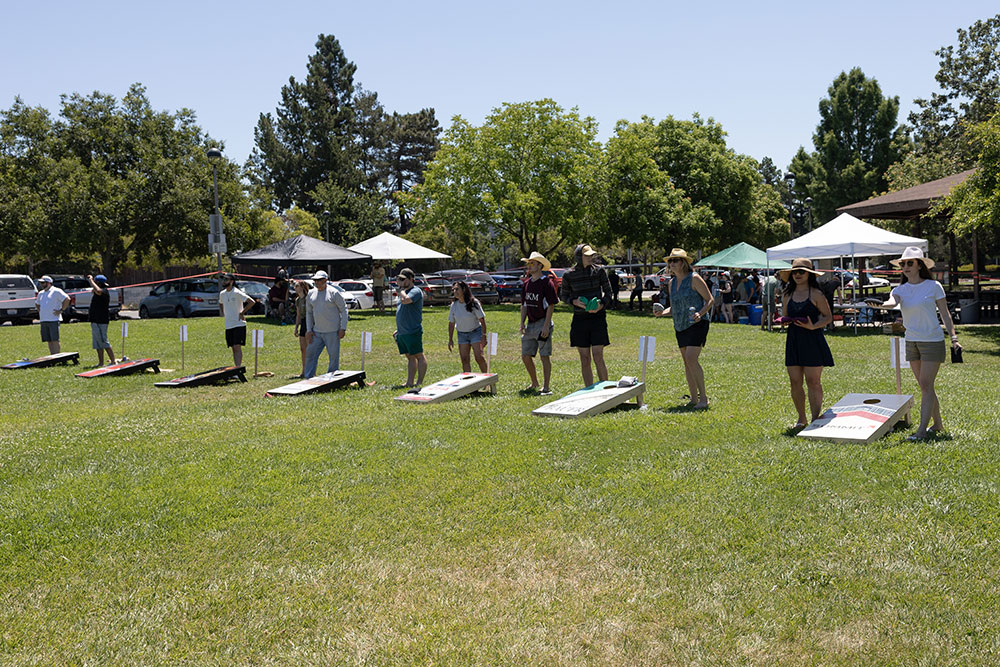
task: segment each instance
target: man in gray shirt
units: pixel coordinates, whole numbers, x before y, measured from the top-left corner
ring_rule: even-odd
[[[325,346],[329,357],[328,373],[339,369],[340,340],[345,336],[348,322],[348,310],[343,297],[340,292],[327,284],[328,274],[324,271],[318,271],[312,278],[315,284],[306,297],[306,367],[305,378],[315,377],[319,356]]]

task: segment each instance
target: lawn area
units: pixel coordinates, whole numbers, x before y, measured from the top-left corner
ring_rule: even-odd
[[[63,351],[80,351],[82,366],[0,372],[0,664],[712,664],[993,663],[1000,652],[1000,516],[997,383],[1000,373],[1000,327],[959,327],[967,363],[942,366],[938,388],[949,437],[911,444],[905,427],[870,445],[807,442],[784,433],[795,420],[783,364],[784,336],[747,326],[713,324],[703,362],[713,406],[703,413],[678,410],[687,390],[669,319],[611,313],[610,376],[638,375],[638,336],[657,335],[656,361],[648,368],[647,411],[621,411],[582,420],[542,419],[529,412],[551,399],[518,395],[528,380],[520,361],[515,307],[486,308],[489,330],[500,331],[499,393],[437,405],[400,404],[389,386],[405,381],[405,361],[394,351],[392,316],[354,316],[341,355],[343,368],[358,368],[360,331],[376,333],[365,369],[378,386],[293,398],[262,397],[300,370],[293,330],[250,319],[266,332],[260,367],[276,376],[220,387],[159,389],[151,375],[83,380],[72,375],[96,363],[87,323],[63,325]],[[823,374],[828,406],[848,392],[894,393],[886,335],[830,335],[836,366]],[[157,357],[180,376],[179,320],[131,321],[126,354]],[[188,319],[185,373],[229,364],[220,318]],[[424,315],[429,382],[460,371],[457,354],[447,352],[447,309],[433,309]],[[558,396],[580,386],[579,362],[568,344],[569,313],[556,314],[553,388]],[[36,327],[0,327],[0,358],[5,362],[46,353]],[[112,341],[119,352],[121,330],[112,323]],[[911,374],[903,390],[918,393]]]

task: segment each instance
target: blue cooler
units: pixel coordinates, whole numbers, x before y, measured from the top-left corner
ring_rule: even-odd
[[[749,318],[749,325],[761,325],[762,319],[762,314],[763,306],[759,304],[749,306],[748,314]]]

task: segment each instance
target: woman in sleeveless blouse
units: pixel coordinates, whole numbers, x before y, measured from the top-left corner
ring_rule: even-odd
[[[832,319],[832,313],[825,297],[819,288],[816,276],[823,274],[813,269],[811,259],[799,258],[792,262],[792,269],[778,272],[779,278],[786,283],[783,291],[782,314],[791,319],[785,345],[785,363],[790,383],[791,395],[798,417],[793,430],[801,429],[820,416],[822,412],[823,394],[821,378],[823,368],[834,365],[833,357],[822,330]],[[811,418],[807,419],[805,408],[807,392]],[[805,379],[806,391],[802,388]]]

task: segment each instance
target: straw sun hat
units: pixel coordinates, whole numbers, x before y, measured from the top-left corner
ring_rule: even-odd
[[[890,260],[890,263],[898,268],[904,260],[911,259],[916,259],[922,262],[928,270],[935,266],[935,261],[925,256],[921,248],[914,246],[909,247],[905,248],[903,253],[899,259]]]
[[[548,271],[551,267],[551,262],[545,258],[542,254],[534,250],[527,258],[522,257],[521,262],[526,264],[529,261],[535,261],[539,262],[542,266],[543,271]]]
[[[692,264],[694,260],[686,253],[686,251],[680,248],[673,248],[670,254],[664,258],[664,261],[668,263],[671,258],[679,258],[685,261],[688,265]]]
[[[792,261],[792,268],[779,271],[778,274],[779,279],[785,282],[789,280],[792,272],[796,270],[803,270],[814,275],[819,276],[823,275],[825,272],[818,271],[813,268],[813,264],[811,260],[806,258],[798,258]]]

